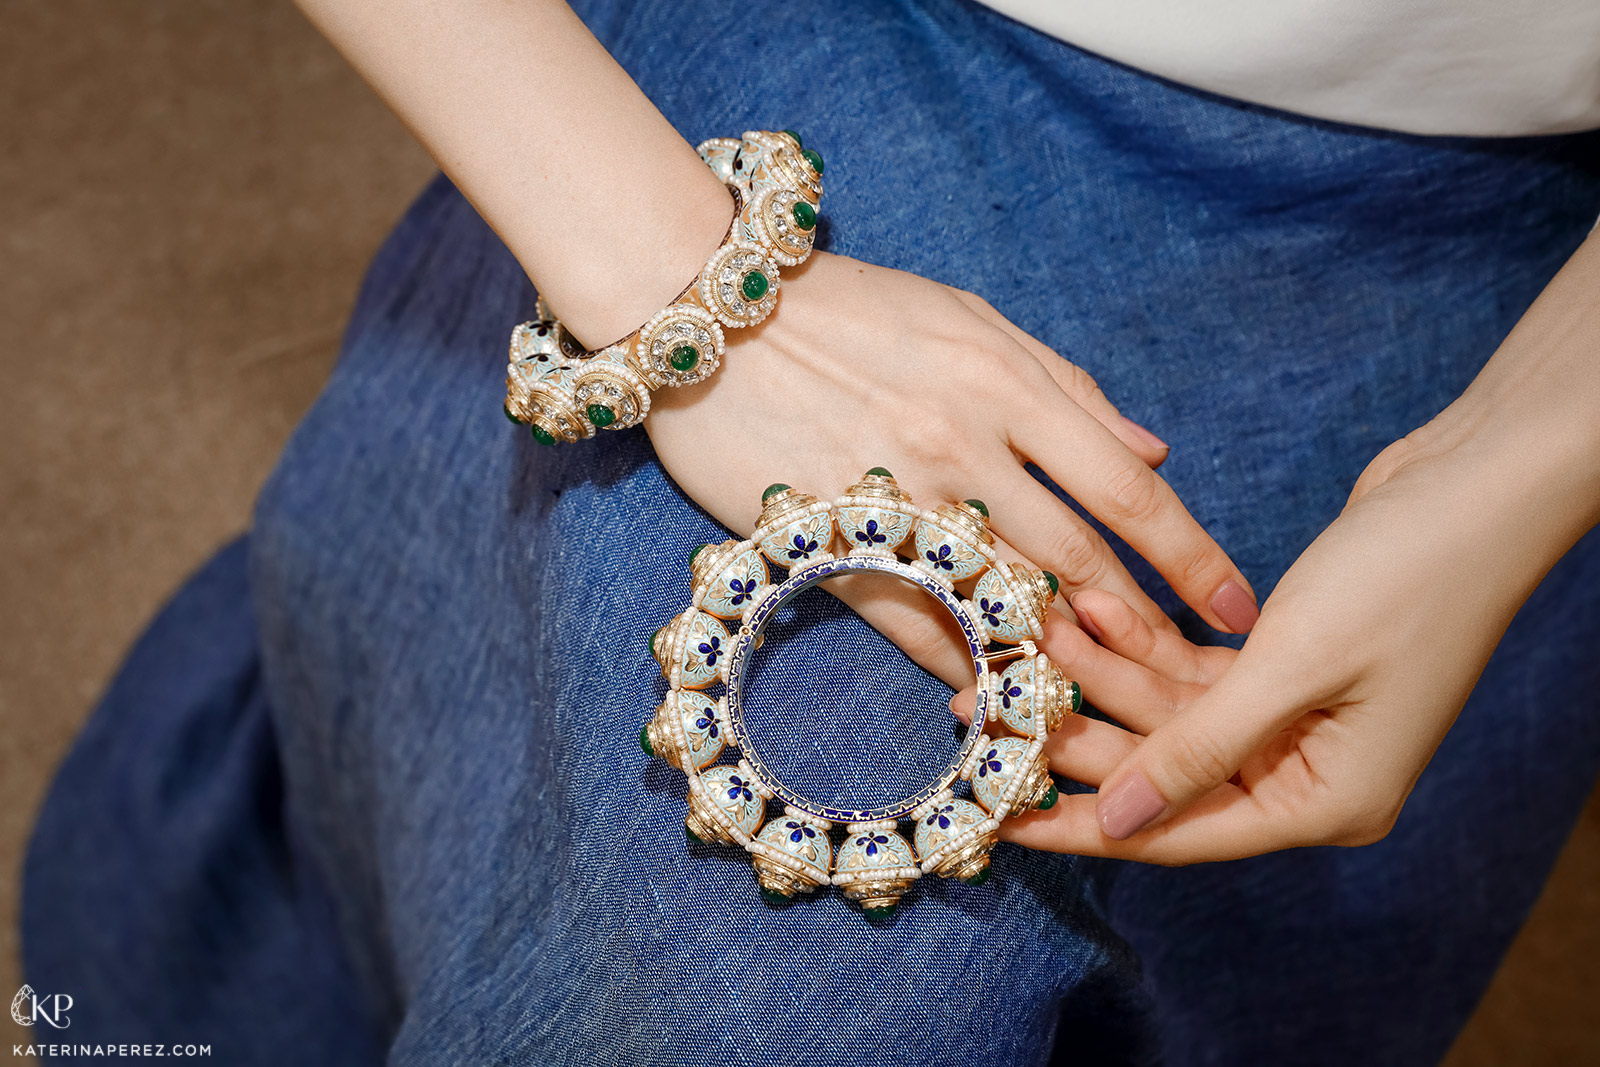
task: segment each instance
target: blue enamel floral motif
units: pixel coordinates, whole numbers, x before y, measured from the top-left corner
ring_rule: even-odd
[[[879,531],[878,521],[870,518],[865,524],[864,528],[855,532],[855,540],[869,545],[886,543],[887,537]]]
[[[953,824],[949,814],[956,810],[955,803],[947,803],[926,817],[925,823],[930,826],[936,826],[940,829],[947,829]]]
[[[1002,770],[1004,765],[999,757],[997,748],[991,748],[979,763],[978,776],[985,776],[991,771],[998,773]]]
[[[787,551],[788,559],[795,560],[804,558],[816,551],[818,544],[815,539],[807,539],[804,534],[795,534],[792,539],[792,546]]]
[[[690,749],[689,755],[695,767],[704,768],[713,762],[725,748],[725,742],[722,737],[714,703],[701,693],[688,691],[681,694],[679,711],[686,739]]]
[[[951,552],[949,544],[941,544],[936,552],[932,549],[925,551],[924,556],[936,568],[953,571],[955,566],[954,562],[949,559]]]
[[[716,635],[709,635],[708,640],[700,643],[698,649],[704,658],[707,667],[715,666],[721,652],[721,638]]]
[[[740,579],[736,577],[729,580],[729,587],[733,594],[729,599],[729,603],[736,606],[751,598],[758,585],[755,579]]]
[[[1022,660],[1008,667],[1000,680],[998,691],[1000,699],[999,717],[1012,729],[1025,736],[1032,736],[1037,726],[1035,711],[1032,675],[1035,668],[1030,661]]]
[[[792,820],[785,822],[785,828],[790,830],[789,838],[793,842],[799,843],[805,838],[813,838],[817,835],[815,829],[810,825]]]
[[[998,627],[1001,622],[1001,617],[1005,610],[1005,603],[997,599],[992,601],[986,597],[982,597],[979,603],[982,616],[991,627]]]
[[[859,847],[865,845],[864,851],[866,855],[873,856],[877,855],[879,845],[888,845],[888,838],[881,834],[867,834],[858,839],[856,843]]]
[[[729,775],[728,798],[734,800],[742,800],[747,803],[753,801],[753,795],[748,783],[738,775]]]

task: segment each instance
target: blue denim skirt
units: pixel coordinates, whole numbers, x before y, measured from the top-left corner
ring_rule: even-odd
[[[636,735],[665,688],[645,644],[688,600],[687,551],[727,535],[668,479],[638,429],[545,450],[501,417],[505,338],[536,298],[517,262],[442,177],[425,189],[376,257],[354,310],[337,369],[261,495],[252,531],[189,582],[137,646],[63,767],[39,818],[25,872],[24,949],[30,984],[76,997],[75,1041],[210,1041],[221,1063],[646,1064],[1435,1063],[1469,1013],[1534,899],[1600,768],[1600,542],[1591,536],[1557,566],[1516,620],[1390,837],[1366,849],[1306,849],[1231,863],[1165,869],[999,848],[994,879],[979,888],[924,878],[892,921],[874,925],[834,892],[781,909],[761,902],[743,852],[684,844],[682,777],[644,758]],[[977,291],[1022,328],[1090,371],[1120,408],[1173,445],[1162,474],[1264,594],[1338,510],[1368,460],[1456,398],[1600,214],[1600,136],[1499,140],[1411,137],[1308,120],[1191,91],[1087,54],[964,0],[764,5],[592,2],[579,13],[687,139],[793,126],[827,158],[825,248]],[[795,706],[933,708],[878,783],[910,775],[950,736],[942,688],[842,607],[814,597],[795,619],[807,633],[776,667]],[[1197,640],[1205,628],[1126,550],[1128,565]]]

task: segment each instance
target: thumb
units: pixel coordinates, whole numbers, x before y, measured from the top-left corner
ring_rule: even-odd
[[[1119,841],[1176,813],[1234,776],[1245,762],[1301,712],[1280,699],[1283,690],[1247,684],[1235,665],[1210,691],[1149,734],[1107,777],[1098,794],[1096,818],[1104,835]],[[1277,701],[1264,696],[1275,691],[1281,694]]]

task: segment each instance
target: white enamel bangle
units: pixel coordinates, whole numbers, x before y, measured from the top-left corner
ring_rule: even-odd
[[[740,845],[752,854],[759,888],[771,903],[832,884],[874,917],[891,911],[916,878],[928,873],[978,883],[986,880],[999,822],[1012,814],[1052,806],[1058,796],[1043,753],[1044,739],[1081,705],[1081,691],[1036,647],[1057,582],[1049,573],[994,559],[984,506],[976,500],[920,511],[883,468],[875,468],[832,504],[781,484],[768,489],[753,537],[700,548],[690,555],[691,605],[651,637],[651,650],[668,682],[667,695],[639,736],[644,751],[685,772],[689,780],[686,830],[694,841]],[[743,705],[751,658],[778,609],[821,581],[853,573],[884,573],[919,586],[954,618],[964,637],[977,680],[977,700],[970,728],[952,759],[929,782],[901,798],[863,809],[816,802],[784,781],[752,743]],[[782,804],[781,813],[768,820],[768,800]]]

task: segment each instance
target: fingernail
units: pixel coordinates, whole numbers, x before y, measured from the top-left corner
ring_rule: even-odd
[[[960,720],[970,721],[972,710],[965,708],[965,702],[962,698],[962,693],[957,693],[951,697],[948,703],[950,711]]]
[[[1121,417],[1130,431],[1136,438],[1157,449],[1170,451],[1170,446],[1148,429],[1123,415]]]
[[[1118,840],[1125,839],[1147,825],[1165,810],[1166,802],[1142,773],[1134,772],[1109,792],[1101,794],[1097,806],[1098,815],[1102,830],[1106,836]]]
[[[1210,601],[1211,608],[1228,629],[1237,634],[1248,633],[1256,623],[1260,613],[1254,598],[1238,581],[1230,579],[1216,591]]]
[[[1074,593],[1068,597],[1069,605],[1074,612],[1080,626],[1086,633],[1097,641],[1101,641],[1103,637],[1102,633],[1090,618],[1076,606],[1075,599],[1078,593]]]

